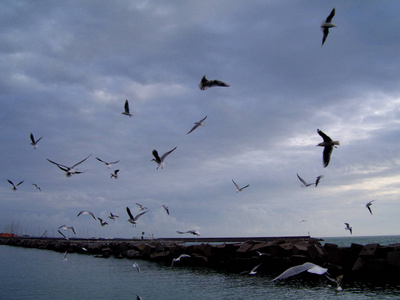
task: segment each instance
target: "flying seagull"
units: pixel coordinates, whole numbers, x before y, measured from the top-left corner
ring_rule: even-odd
[[[310,262],[309,262],[304,263],[304,264],[292,267],[283,272],[283,273],[271,281],[272,282],[278,280],[287,278],[296,275],[305,271],[315,274],[322,275],[326,273],[327,273],[328,269],[324,268]]]
[[[300,223],[304,223],[308,221],[304,219],[300,221],[298,222]]]
[[[40,192],[41,190],[41,188],[36,184],[31,184],[35,187],[34,188],[39,190]]]
[[[112,172],[110,178],[114,178],[117,179],[118,177],[118,175],[119,169],[115,170],[114,170],[113,174]]]
[[[95,216],[92,212],[88,211],[80,211],[77,216],[78,217],[82,214],[87,214],[91,215],[94,220],[97,220]]]
[[[297,174],[298,179],[302,182],[301,188],[302,187],[307,187],[313,185],[313,183],[308,183]]]
[[[241,188],[239,188],[239,187],[233,179],[232,180],[232,181],[234,184],[236,188],[236,191],[237,193],[242,191],[244,189],[250,186],[249,185],[249,184]]]
[[[205,125],[204,121],[207,117],[207,116],[205,117],[199,121],[194,123],[195,124],[187,134],[191,133],[193,131],[198,127],[200,126],[204,126]]]
[[[230,85],[226,83],[219,80],[208,80],[207,81],[206,76],[205,74],[202,78],[200,83],[199,84],[199,88],[202,90],[204,90],[208,88],[216,86],[225,87],[229,87]]]
[[[320,175],[316,177],[315,186],[316,187],[317,187],[320,181],[324,176],[322,175]]]
[[[69,230],[69,229],[73,231],[71,232],[75,233],[73,234],[76,235],[76,232],[74,227],[72,226],[68,227],[65,225],[60,226],[58,229]]]
[[[163,205],[161,206],[164,208],[168,215],[169,215],[169,210],[167,206]]]
[[[130,113],[129,104],[128,100],[126,100],[124,106],[124,112],[121,113],[124,115],[128,115],[126,116],[132,117],[132,114]]]
[[[22,181],[15,185],[14,184],[11,180],[7,179],[8,182],[13,186],[13,190],[16,191],[17,190],[17,186],[18,186],[24,182],[25,181]]]
[[[119,160],[114,162],[108,162],[104,161],[97,157],[95,157],[97,160],[103,163],[110,169],[112,166],[112,164],[115,164],[119,162]]]
[[[103,220],[103,219],[99,217],[97,218],[99,221],[101,226],[104,227],[106,225],[108,225],[108,223],[104,221]]]
[[[65,251],[63,258],[63,261],[67,261],[67,255],[68,251]]]
[[[137,203],[135,204],[139,206],[139,210],[141,211],[147,209],[148,209],[148,208],[144,206],[139,203]]]
[[[158,165],[156,169],[160,168],[160,166],[162,170],[163,168],[167,163],[163,161],[168,155],[174,151],[177,147],[176,147],[171,150],[165,153],[160,157],[159,156],[157,150],[154,149],[152,152],[152,153],[155,158],[154,158],[150,161],[155,161]]]
[[[133,215],[132,215],[130,210],[129,207],[126,207],[127,212],[129,216],[128,223],[129,221],[132,225],[136,227],[136,223],[139,217],[141,216],[147,212],[149,211],[145,211],[136,215],[134,218]]]
[[[38,146],[37,143],[41,140],[43,136],[38,139],[39,140],[35,140],[35,139],[32,133],[30,133],[31,144],[34,148],[35,150]]]
[[[66,172],[66,177],[70,177],[74,174],[80,174],[85,172],[87,171],[78,171],[74,168],[78,165],[82,163],[88,158],[92,155],[91,154],[84,159],[70,167],[57,163],[48,159],[47,160],[52,163],[56,165],[57,165],[57,167],[65,172]]]
[[[114,214],[110,212],[110,216],[107,218],[114,220],[115,222],[115,218],[116,218],[120,217],[118,215],[114,215]]]
[[[326,40],[329,33],[329,28],[336,27],[336,25],[335,24],[331,22],[333,17],[334,17],[335,13],[335,8],[333,8],[330,14],[326,19],[321,25],[321,27],[323,30],[323,36],[322,43],[321,47],[322,47]]]
[[[141,273],[141,271],[139,266],[135,261],[132,265],[134,269],[136,269],[138,273]]]
[[[366,204],[366,206],[372,216],[372,211],[370,207],[372,204],[372,202],[376,201],[374,200],[370,201]]]
[[[350,227],[349,223],[343,223],[346,225],[345,230],[349,230],[352,235],[352,227]]]
[[[200,233],[198,231],[192,230],[190,230],[185,232],[177,231],[176,231],[177,233],[182,234],[189,233],[193,235],[200,236]]]
[[[318,144],[317,146],[319,146],[324,147],[323,156],[323,161],[324,167],[327,167],[330,161],[331,154],[334,146],[336,149],[336,145],[340,145],[339,141],[332,141],[332,139],[323,132],[321,130],[317,129],[318,134],[322,137],[324,141],[323,142]]]
[[[192,256],[185,254],[181,254],[178,258],[174,258],[172,261],[171,266],[172,268],[175,262],[179,262],[182,258],[189,258]]]
[[[256,275],[257,273],[257,271],[256,270],[263,264],[261,263],[256,266],[250,271],[244,271],[239,274],[241,274]]]

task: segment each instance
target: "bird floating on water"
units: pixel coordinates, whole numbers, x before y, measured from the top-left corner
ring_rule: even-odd
[[[182,234],[189,233],[193,235],[200,236],[200,233],[198,231],[194,230],[190,230],[185,232],[177,231],[176,231],[177,233]]]
[[[175,262],[179,262],[182,258],[189,258],[192,256],[185,254],[181,254],[178,258],[174,258],[172,261],[171,266],[172,268]]]
[[[329,33],[329,28],[335,27],[337,26],[333,23],[332,22],[332,18],[334,17],[335,13],[335,8],[333,8],[330,14],[322,24],[321,23],[321,27],[323,30],[323,37],[321,47],[322,47],[326,40]]]
[[[334,141],[328,136],[323,132],[321,130],[317,129],[318,134],[322,137],[324,141],[323,142],[318,144],[317,146],[325,147],[324,148],[323,155],[323,161],[324,167],[327,167],[330,161],[331,154],[334,146],[336,149],[336,145],[340,145],[339,141]]]
[[[57,165],[57,167],[65,172],[66,172],[66,177],[70,177],[74,174],[80,174],[85,172],[87,171],[76,171],[78,170],[74,168],[86,160],[91,156],[91,154],[88,156],[84,159],[70,167],[57,163],[48,159],[47,160],[52,163],[56,165]]]
[[[376,200],[373,200],[369,201],[366,205],[366,206],[372,216],[372,211],[370,207],[372,205],[372,201],[373,202]]]
[[[302,178],[297,174],[298,179],[302,182],[301,188],[302,187],[307,187],[313,185],[313,183],[308,183]]]
[[[320,181],[324,176],[322,175],[320,175],[316,177],[315,186],[316,187],[317,187]]]
[[[349,230],[352,235],[352,227],[348,224],[350,223],[343,223],[346,225],[345,230]]]
[[[115,218],[116,218],[120,217],[118,215],[114,215],[111,211],[110,214],[111,215],[107,218],[114,220],[115,222]]]
[[[118,177],[118,175],[119,169],[115,170],[114,170],[113,174],[112,172],[110,178],[112,178],[117,179]]]
[[[324,268],[310,262],[309,262],[304,263],[304,264],[292,267],[288,269],[281,274],[277,277],[270,281],[272,282],[278,280],[287,278],[296,275],[305,271],[306,271],[310,273],[321,275],[327,273],[328,269]]]
[[[152,153],[155,158],[154,158],[150,161],[155,161],[158,165],[156,169],[160,168],[161,166],[161,170],[167,164],[164,160],[168,155],[174,151],[177,147],[174,147],[173,149],[165,153],[160,157],[159,156],[157,150],[154,149],[152,152]]]
[[[11,180],[7,179],[8,182],[13,186],[13,190],[16,191],[17,190],[17,186],[18,186],[24,182],[25,181],[22,181],[15,185],[14,184]]]
[[[73,235],[76,235],[76,231],[74,227],[73,226],[69,226],[69,227],[65,225],[61,225],[58,229],[69,230],[73,230],[71,231],[75,234]]]
[[[41,191],[41,188],[36,184],[32,184],[34,187],[36,189],[40,191]]]
[[[218,80],[210,80],[206,79],[206,75],[205,74],[202,78],[200,83],[199,84],[199,88],[202,90],[204,90],[208,88],[216,86],[223,87],[229,87],[230,85],[222,81]]]
[[[244,189],[250,186],[249,185],[249,184],[245,186],[244,186],[241,188],[238,186],[236,182],[232,179],[232,181],[234,184],[236,188],[236,191],[237,193],[242,191]]]
[[[95,216],[92,212],[88,211],[80,211],[77,216],[78,217],[82,214],[87,214],[91,215],[94,220],[97,220]]]
[[[168,215],[170,214],[169,211],[168,207],[164,205],[162,205],[162,206]]]
[[[132,117],[132,114],[130,113],[129,104],[128,100],[126,99],[124,106],[124,112],[121,113],[124,115],[128,115],[126,116]]]
[[[195,124],[187,134],[191,133],[193,131],[198,127],[200,126],[204,126],[205,124],[204,120],[208,117],[207,116],[205,117],[199,121],[194,123]]]
[[[109,169],[111,168],[113,164],[115,164],[119,162],[119,160],[117,161],[112,162],[108,162],[104,161],[97,157],[95,157],[97,160],[105,164]]]
[[[138,214],[134,217],[133,216],[130,211],[129,207],[126,207],[126,210],[129,216],[128,222],[129,222],[134,226],[136,227],[136,224],[139,217],[148,212],[148,210]]]
[[[32,133],[30,133],[31,144],[34,148],[35,150],[38,146],[37,143],[41,140],[43,136],[38,139],[39,140],[35,140],[35,139]]]

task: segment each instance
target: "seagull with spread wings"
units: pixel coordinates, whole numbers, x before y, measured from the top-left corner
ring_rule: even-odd
[[[172,261],[171,266],[172,268],[175,262],[179,262],[182,258],[189,258],[192,256],[185,254],[181,254],[178,258],[174,258]]]
[[[200,233],[198,231],[194,230],[190,230],[185,232],[177,231],[176,231],[177,233],[182,234],[189,233],[193,235],[200,236]]]
[[[136,227],[136,224],[139,217],[148,212],[148,210],[138,214],[134,217],[133,216],[129,208],[130,207],[126,207],[126,210],[129,216],[128,223],[129,221],[132,225],[132,226]]]
[[[229,87],[230,85],[222,81],[214,79],[215,80],[209,80],[205,77],[207,76],[205,74],[202,78],[200,83],[199,84],[199,88],[202,90],[204,90],[208,88],[216,86],[223,87]]]
[[[317,133],[323,138],[323,142],[320,143],[316,146],[319,146],[324,147],[323,156],[323,161],[324,167],[327,167],[330,161],[331,154],[333,150],[334,146],[336,149],[336,145],[340,145],[339,141],[334,141],[328,136],[323,132],[321,130],[317,129]]]
[[[83,214],[86,214],[91,215],[94,220],[97,220],[94,214],[90,211],[80,211],[77,216],[78,217]]]
[[[73,235],[76,235],[76,231],[74,227],[73,226],[69,226],[69,227],[65,225],[61,225],[58,229],[69,230],[73,230],[71,231],[75,234]]]
[[[119,162],[119,159],[118,161],[110,162],[103,161],[103,160],[97,157],[95,157],[97,160],[105,164],[109,169],[111,168],[113,164],[115,164]]]
[[[111,212],[110,211],[110,216],[108,218],[113,220],[116,221],[114,220],[120,216],[116,215],[115,215]]]
[[[41,191],[41,188],[36,184],[32,184],[34,187],[36,189],[40,191]]]
[[[113,174],[112,172],[110,178],[112,178],[117,179],[118,177],[118,175],[119,169],[115,169],[117,170],[114,170]]]
[[[37,143],[41,140],[43,136],[38,139],[39,140],[35,140],[35,139],[32,133],[30,133],[31,144],[34,148],[35,150],[38,146]]]
[[[161,167],[162,170],[164,166],[166,166],[167,163],[165,162],[164,161],[165,158],[177,148],[178,147],[174,147],[173,149],[165,153],[160,157],[158,154],[157,150],[154,149],[152,152],[152,153],[154,157],[151,161],[155,161],[158,165],[156,169],[159,169]]]
[[[234,184],[236,188],[236,191],[237,193],[242,191],[244,189],[250,186],[249,185],[249,184],[245,186],[244,186],[241,188],[238,186],[236,182],[232,179],[232,181]]]
[[[13,190],[16,191],[17,190],[17,186],[18,186],[24,182],[25,181],[20,181],[18,184],[14,185],[14,184],[11,180],[7,179],[8,182],[13,186]]]
[[[366,205],[366,206],[372,216],[372,211],[370,207],[372,205],[372,201],[373,202],[376,200],[373,200],[369,201]]]
[[[91,154],[84,159],[70,167],[57,163],[48,159],[47,160],[51,163],[55,164],[58,168],[65,172],[66,172],[66,177],[70,177],[74,174],[80,174],[85,172],[87,171],[78,171],[75,167],[87,160],[91,155]]]
[[[199,121],[194,123],[195,124],[187,134],[188,134],[194,131],[197,127],[202,126],[206,125],[205,124],[205,122],[204,122],[207,117],[207,116],[205,117]]]
[[[128,100],[126,99],[124,106],[124,112],[121,113],[124,115],[128,115],[126,116],[132,117],[132,114],[130,113],[129,104]]]
[[[292,267],[288,269],[281,274],[277,277],[270,281],[272,282],[278,280],[287,278],[301,273],[305,271],[315,274],[322,275],[326,273],[327,273],[328,269],[320,267],[320,266],[310,262],[308,262],[304,263],[304,264]]]
[[[345,230],[349,230],[352,235],[352,227],[348,224],[350,223],[343,223],[346,225]]]
[[[321,25],[321,27],[323,31],[323,37],[321,47],[322,47],[326,40],[328,36],[329,32],[329,28],[335,27],[337,26],[333,23],[332,22],[332,18],[334,17],[335,13],[335,8],[333,8],[330,14],[326,19]]]

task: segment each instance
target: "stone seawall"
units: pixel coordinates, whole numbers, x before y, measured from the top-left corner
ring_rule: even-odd
[[[334,244],[327,243],[322,246],[317,239],[299,239],[281,238],[270,241],[263,241],[249,240],[245,242],[214,244],[205,243],[190,245],[181,242],[161,240],[146,240],[142,241],[120,240],[80,240],[50,239],[0,238],[0,244],[5,245],[44,249],[63,252],[87,254],[105,258],[112,257],[116,258],[139,259],[153,261],[171,266],[172,259],[182,254],[187,254],[192,256],[175,263],[174,266],[202,266],[235,273],[239,273],[250,270],[255,266],[261,263],[257,273],[273,277],[278,275],[289,267],[307,262],[312,262],[328,269],[331,276],[345,275],[346,282],[361,281],[400,284],[400,244],[385,246],[374,244],[363,245],[353,244],[349,247],[339,247]],[[306,273],[302,276],[318,276]]]

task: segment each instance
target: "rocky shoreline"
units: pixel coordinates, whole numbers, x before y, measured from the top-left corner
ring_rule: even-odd
[[[362,281],[369,283],[376,282],[394,284],[400,284],[400,244],[385,246],[374,244],[363,245],[353,244],[349,247],[340,247],[334,244],[325,243],[323,247],[319,240],[311,238],[279,238],[267,241],[249,240],[244,242],[215,244],[204,243],[188,245],[180,241],[164,240],[76,240],[40,238],[0,238],[0,245],[6,245],[51,250],[61,252],[78,253],[91,255],[104,258],[115,257],[113,258],[142,259],[162,263],[170,266],[173,259],[182,254],[187,254],[192,256],[174,264],[174,266],[203,266],[234,273],[240,273],[262,263],[258,270],[258,274],[276,276],[289,267],[307,262],[312,262],[328,269],[331,276],[345,275],[346,282]],[[315,276],[310,273],[303,276]]]

